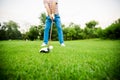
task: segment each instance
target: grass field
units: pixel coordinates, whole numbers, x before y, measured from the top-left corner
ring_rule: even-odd
[[[0,80],[120,80],[120,40],[105,40],[95,39],[91,39],[89,40],[67,41],[65,41],[66,47],[60,47],[59,42],[57,41],[53,41],[52,44],[54,47],[52,51],[48,54],[41,54],[39,53],[40,45],[43,42],[41,41],[0,41]]]

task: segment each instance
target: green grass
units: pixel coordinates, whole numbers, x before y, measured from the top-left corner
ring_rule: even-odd
[[[57,41],[53,41],[52,44],[54,47],[52,51],[48,54],[43,54],[39,53],[40,45],[41,43],[42,45],[42,41],[0,41],[0,80],[120,80],[120,40],[105,40],[95,39],[92,39],[88,40],[69,41],[65,41],[66,47],[60,47],[59,42]]]

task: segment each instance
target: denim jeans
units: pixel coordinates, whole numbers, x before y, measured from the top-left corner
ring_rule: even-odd
[[[63,36],[63,31],[62,30],[60,16],[57,14],[56,13],[53,21],[55,22],[57,28],[58,36],[58,37],[60,44],[64,43]],[[48,15],[46,18],[46,19],[44,33],[44,43],[47,44],[48,44],[49,34],[49,33],[51,26],[52,21]]]

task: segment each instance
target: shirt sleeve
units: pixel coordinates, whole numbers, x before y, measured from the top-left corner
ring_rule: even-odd
[[[53,0],[57,3],[58,3],[58,0]]]
[[[45,4],[49,2],[46,0],[43,1],[44,5]],[[52,0],[57,3],[58,3],[58,0]]]
[[[43,1],[44,5],[47,4],[47,0],[45,0]]]

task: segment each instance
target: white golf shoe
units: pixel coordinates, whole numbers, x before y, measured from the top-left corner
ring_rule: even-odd
[[[47,46],[47,44],[43,43],[42,43],[41,47]]]
[[[65,44],[63,43],[60,45],[63,47],[65,47]]]

